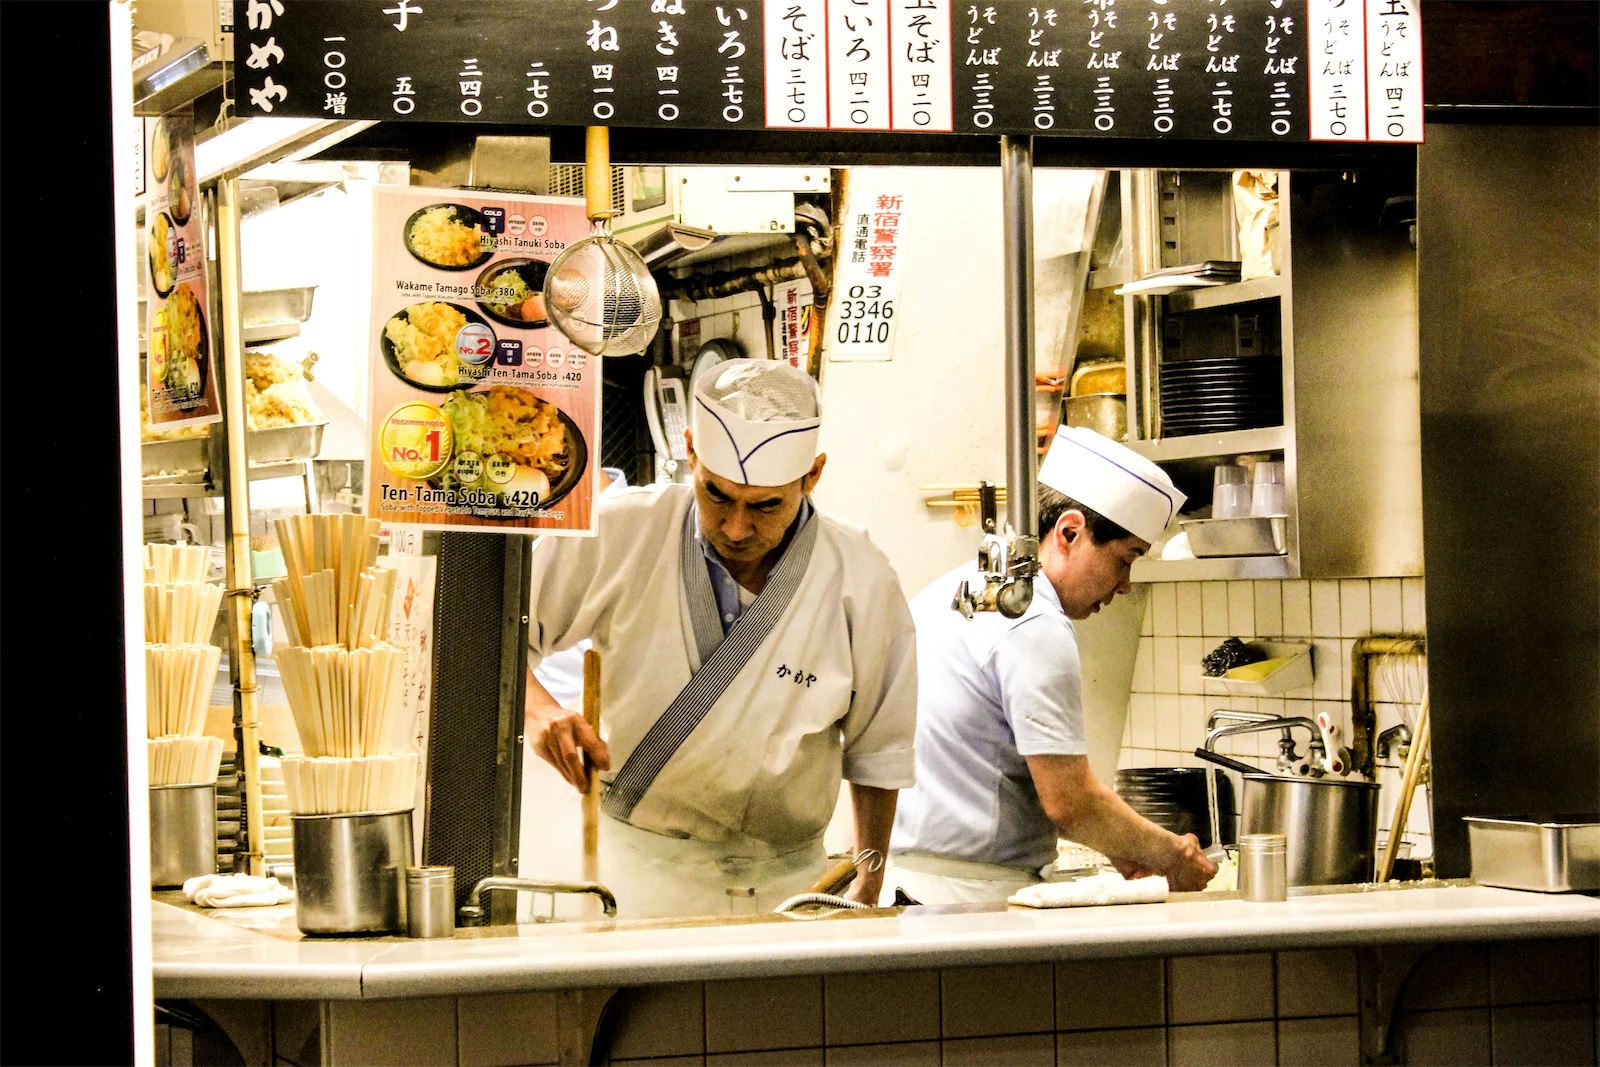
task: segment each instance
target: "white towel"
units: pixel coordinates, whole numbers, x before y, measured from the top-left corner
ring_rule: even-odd
[[[280,884],[275,877],[261,877],[242,874],[220,875],[200,875],[184,882],[183,891],[186,898],[197,905],[216,908],[233,907],[269,906],[286,903],[293,899],[293,891]]]
[[[1161,876],[1150,876],[1129,881],[1115,872],[1104,872],[1073,881],[1036,883],[1023,888],[1009,898],[1011,904],[1036,908],[1046,908],[1163,902],[1167,899],[1169,889],[1167,880]]]

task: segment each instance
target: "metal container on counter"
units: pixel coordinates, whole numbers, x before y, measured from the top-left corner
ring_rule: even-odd
[[[408,936],[415,938],[449,938],[455,935],[455,868],[451,866],[408,867],[406,874]]]
[[[152,887],[178,887],[191,877],[216,873],[217,817],[216,787],[214,783],[150,786],[150,854]]]
[[[1467,817],[1472,880],[1480,884],[1539,892],[1591,892],[1600,890],[1600,813],[1543,816]]]
[[[1287,884],[1291,886],[1341,885],[1370,882],[1375,874],[1378,784],[1338,778],[1301,778],[1248,773],[1244,779],[1241,809],[1241,842],[1250,834],[1282,834],[1287,840]]]
[[[1284,835],[1273,833],[1246,834],[1240,838],[1238,858],[1238,886],[1242,899],[1252,902],[1280,902],[1287,899],[1287,840]]]
[[[405,933],[407,928],[406,871],[413,862],[410,809],[391,812],[292,816],[297,927],[308,935]]]

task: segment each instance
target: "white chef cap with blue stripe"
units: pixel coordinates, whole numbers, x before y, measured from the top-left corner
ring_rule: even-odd
[[[1157,542],[1186,499],[1160,467],[1124,446],[1084,427],[1060,427],[1039,470],[1038,480],[1108,519],[1147,542]]]
[[[714,366],[695,383],[692,422],[694,450],[701,463],[713,473],[736,483],[760,486],[785,486],[808,473],[817,455],[821,418],[821,398],[818,383],[803,371],[779,360],[736,359]]]

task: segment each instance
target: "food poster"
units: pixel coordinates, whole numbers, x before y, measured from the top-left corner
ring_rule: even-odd
[[[150,422],[163,430],[217,422],[222,418],[213,357],[215,348],[210,327],[204,239],[194,163],[194,134],[192,113],[172,112],[150,125],[148,156],[149,196],[145,206],[148,275],[146,325],[147,344],[146,379]]]
[[[476,529],[581,535],[592,533],[600,441],[600,361],[572,344],[546,317],[542,292],[549,265],[567,245],[588,236],[590,228],[581,199],[394,186],[376,188],[373,197],[373,274],[368,352],[371,371],[367,511],[380,521],[446,529]]]

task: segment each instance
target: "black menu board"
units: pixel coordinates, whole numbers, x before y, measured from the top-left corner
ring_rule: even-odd
[[[1420,134],[1420,23],[1412,0],[988,0],[517,0],[233,0],[241,113],[344,119],[707,129],[810,129],[1268,141],[1411,139]],[[1416,54],[1415,79],[1375,88],[1380,71],[1412,73],[1390,60]],[[1368,107],[1381,106],[1417,121],[1366,123]],[[1374,32],[1383,33],[1381,57],[1372,44]]]

